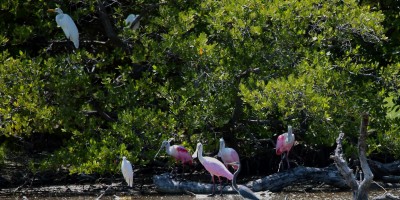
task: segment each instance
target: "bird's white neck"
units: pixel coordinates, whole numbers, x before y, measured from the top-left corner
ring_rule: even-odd
[[[199,161],[202,163],[203,163],[204,159],[203,154],[202,156],[203,151],[203,147],[202,146],[198,146],[197,152]]]
[[[171,153],[170,148],[170,144],[168,141],[165,145],[166,151],[166,152],[169,156]]]
[[[224,148],[225,148],[225,144],[224,141],[220,141],[219,152],[218,151],[218,156],[221,157],[221,154]]]
[[[292,129],[292,127],[290,126],[288,127],[287,140],[290,141],[293,139],[294,135]]]

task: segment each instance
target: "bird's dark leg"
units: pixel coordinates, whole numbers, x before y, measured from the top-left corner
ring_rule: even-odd
[[[182,177],[181,175],[182,180],[185,180],[184,173],[185,175],[185,165],[186,164],[182,163]]]
[[[288,158],[289,154],[289,150],[286,154],[286,159],[288,167],[287,169],[291,168],[290,167],[290,163]]]
[[[179,162],[177,161],[176,160],[175,166],[174,166],[172,171],[171,172],[171,178],[176,178],[178,173],[178,166]]]
[[[220,185],[220,196],[223,196],[222,191],[223,193],[222,181],[220,177],[218,176],[219,181]]]
[[[214,175],[212,175],[213,188],[212,192],[213,193],[207,196],[211,197],[215,195],[215,186]]]
[[[176,167],[173,167],[171,172],[170,172],[169,176],[171,179],[175,177],[173,175],[175,168]]]
[[[280,169],[282,165],[284,157],[283,158],[284,154],[285,153],[281,154],[281,160],[278,167],[278,172],[280,172]]]

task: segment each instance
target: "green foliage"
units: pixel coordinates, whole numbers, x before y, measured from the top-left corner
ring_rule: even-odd
[[[4,143],[0,145],[0,166],[1,168],[4,164],[5,159],[6,161],[7,156],[7,152],[6,143]]]
[[[254,155],[261,153],[254,149],[254,139],[273,138],[289,124],[293,125],[295,132],[306,146],[332,146],[340,130],[349,137],[348,152],[355,147],[352,139],[357,138],[360,113],[367,111],[371,114],[370,128],[376,132],[369,140],[371,154],[387,151],[395,156],[400,156],[398,129],[398,118],[388,117],[399,105],[395,95],[399,85],[399,60],[391,57],[389,62],[382,62],[381,54],[394,50],[384,47],[387,38],[384,34],[390,24],[380,10],[366,4],[361,6],[355,1],[265,1],[257,0],[219,1],[206,0],[185,2],[131,1],[109,2],[104,3],[115,36],[105,31],[97,1],[65,1],[59,5],[42,1],[38,3],[16,1],[0,4],[8,18],[0,22],[0,44],[3,48],[0,59],[0,135],[19,137],[28,140],[39,134],[56,136],[63,144],[56,148],[45,147],[36,150],[48,153],[40,158],[40,169],[66,167],[72,172],[99,173],[118,172],[119,168],[115,161],[125,155],[135,164],[146,165],[150,163],[162,140],[171,137],[193,150],[197,141],[209,142],[208,151],[212,151],[217,138],[225,136],[238,139],[243,155]],[[47,14],[45,10],[59,6],[74,19],[80,32],[80,49],[74,49],[54,20],[54,14]],[[124,19],[130,12],[143,16],[139,30],[124,28]],[[384,107],[385,99],[394,103]],[[389,150],[385,145],[395,146]],[[33,160],[32,169],[37,166]]]

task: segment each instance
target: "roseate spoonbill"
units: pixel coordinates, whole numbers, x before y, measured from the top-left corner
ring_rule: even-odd
[[[62,10],[60,8],[56,8],[54,9],[48,9],[48,12],[53,12],[58,13],[56,17],[56,21],[57,25],[61,27],[66,37],[74,43],[75,48],[78,48],[79,46],[79,33],[77,27],[72,19],[68,14],[64,14]]]
[[[130,161],[127,160],[125,156],[123,156],[123,158],[121,166],[121,170],[124,178],[128,185],[128,186],[132,187],[133,185],[133,168],[130,162]]]
[[[138,20],[141,20],[137,17],[139,17],[139,15],[131,14],[129,14],[125,21],[125,23],[127,27],[128,28],[132,27],[133,31],[134,30],[138,29],[140,25],[140,21]]]
[[[193,162],[193,159],[191,155],[189,153],[187,149],[180,145],[174,145],[170,146],[170,142],[174,139],[172,137],[171,139],[163,141],[161,146],[154,158],[155,159],[161,150],[165,147],[166,153],[171,156],[175,158],[176,162],[179,162],[179,160],[182,164],[183,168],[182,177],[184,173],[184,165],[186,164],[190,164],[190,166]]]
[[[276,149],[276,153],[277,155],[281,155],[281,161],[279,165],[278,172],[279,172],[281,166],[284,158],[286,158],[288,168],[290,168],[289,159],[288,161],[289,152],[291,149],[294,143],[295,139],[295,137],[292,130],[292,126],[289,125],[288,128],[288,132],[286,133],[284,133],[278,136],[277,140]]]
[[[220,144],[219,148],[218,157],[222,157],[221,158],[226,167],[228,168],[228,165],[229,163],[238,162],[240,163],[239,157],[237,152],[232,148],[229,148],[225,147],[225,142],[223,138],[220,139]],[[236,170],[238,169],[237,165],[232,165],[232,167]]]
[[[248,199],[255,200],[259,200],[259,198],[254,194],[252,190],[247,187],[243,185],[239,185],[239,187],[236,183],[237,177],[241,170],[241,166],[240,162],[231,162],[233,163],[229,163],[229,165],[236,166],[237,168],[237,169],[234,174],[232,182],[232,186],[243,198]]]
[[[213,183],[213,191],[211,195],[210,196],[216,195],[215,194],[215,183],[214,176],[217,176],[219,180],[221,189],[220,191],[220,195],[222,195],[221,179],[220,178],[221,176],[227,178],[228,180],[232,180],[233,176],[233,174],[226,168],[224,164],[217,159],[212,157],[203,157],[202,153],[203,151],[203,146],[200,142],[199,144],[198,142],[196,150],[192,157],[194,158],[198,157],[201,163],[210,174],[211,174]]]

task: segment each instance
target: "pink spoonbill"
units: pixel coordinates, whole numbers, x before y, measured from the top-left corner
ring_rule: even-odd
[[[281,155],[281,161],[279,165],[278,172],[279,172],[281,166],[284,158],[285,159],[286,159],[288,167],[289,168],[290,168],[289,159],[288,161],[289,152],[291,149],[295,141],[295,137],[292,130],[292,126],[289,125],[288,128],[288,132],[286,133],[284,133],[278,136],[276,146],[276,153],[277,155]]]
[[[228,168],[228,164],[231,163],[237,162],[240,163],[239,157],[237,152],[232,148],[225,147],[225,142],[223,138],[221,138],[220,141],[218,156],[219,158],[220,156],[222,160],[226,167]],[[232,166],[236,171],[238,167],[237,165],[232,165]]]
[[[214,176],[218,177],[220,184],[220,188],[221,186],[221,181],[220,176],[227,178],[228,180],[232,180],[233,179],[233,175],[225,166],[222,162],[215,158],[211,157],[203,157],[202,152],[203,154],[203,146],[200,142],[199,144],[198,142],[196,150],[192,157],[194,158],[198,157],[198,158],[201,163],[210,174],[211,174],[213,183],[213,191],[211,195],[210,196],[216,195],[215,194],[215,183]],[[222,187],[220,191],[220,195],[222,195]]]
[[[170,143],[173,139],[172,137],[171,139],[163,141],[161,146],[154,158],[155,159],[161,150],[165,147],[166,153],[171,156],[175,158],[176,162],[181,162],[183,166],[183,170],[182,175],[183,177],[184,171],[184,165],[186,164],[190,164],[190,166],[193,162],[193,159],[186,148],[180,145],[172,145],[171,147]]]

